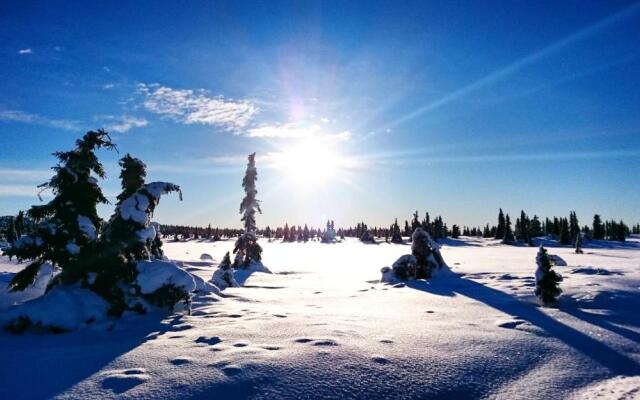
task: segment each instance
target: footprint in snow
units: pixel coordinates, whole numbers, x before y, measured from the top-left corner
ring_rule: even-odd
[[[213,346],[217,344],[222,342],[222,341],[219,337],[215,336],[211,337],[201,336],[194,341],[197,343],[204,343]]]
[[[177,366],[180,365],[189,364],[194,360],[188,357],[177,357],[170,360],[170,363]]]
[[[318,340],[313,342],[313,345],[316,346],[337,346],[338,344],[335,340],[329,339],[325,339],[323,340]]]
[[[183,324],[179,324],[172,326],[171,330],[174,331],[182,331],[194,328],[195,327],[191,324],[187,323],[181,323]]]
[[[390,344],[395,343],[392,339],[388,339],[384,338],[386,339],[380,339],[379,342],[381,343]]]
[[[298,338],[294,340],[295,342],[300,343],[307,343],[313,341],[313,339],[307,338]]]
[[[266,346],[261,346],[262,348],[267,350],[272,351],[280,350],[280,347],[275,345],[264,345]]]
[[[241,342],[234,343],[233,346],[236,347],[246,347],[250,344],[248,342],[240,341]]]
[[[281,314],[271,314],[275,317],[280,318],[287,318],[287,315]]]
[[[390,363],[390,360],[384,356],[382,355],[373,355],[371,358],[372,361],[379,364],[386,364]]]
[[[509,329],[514,329],[520,325],[525,323],[525,321],[521,320],[511,320],[513,321],[509,321],[498,323],[498,327]]]
[[[146,374],[146,370],[142,368],[132,368],[134,369],[108,371],[104,380],[103,378],[102,384],[103,388],[110,390],[117,394],[121,394],[133,388],[150,380],[150,376]]]
[[[228,365],[221,368],[221,369],[225,374],[229,376],[233,376],[238,374],[242,372],[242,368],[240,366],[234,365]]]

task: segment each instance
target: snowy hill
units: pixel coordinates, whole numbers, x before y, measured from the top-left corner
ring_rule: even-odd
[[[559,308],[542,308],[533,294],[536,248],[506,246],[492,240],[465,238],[445,242],[441,253],[455,274],[396,285],[379,284],[381,267],[390,265],[401,255],[409,252],[409,246],[392,244],[366,245],[355,239],[332,245],[317,243],[270,243],[261,240],[264,263],[274,274],[255,273],[247,277],[243,287],[225,289],[220,296],[200,295],[194,299],[192,315],[128,315],[118,322],[58,335],[0,333],[0,399],[80,398],[359,398],[507,398],[633,398],[640,395],[640,241],[636,238],[621,246],[585,245],[583,255],[576,255],[571,248],[551,247],[548,251],[563,258],[569,265],[555,268],[564,278]],[[233,241],[212,242],[165,242],[164,249],[170,259],[182,261],[182,267],[208,281],[226,251],[233,249]],[[20,267],[0,257],[0,313],[13,303],[39,296],[44,288],[31,289],[19,294],[6,294],[6,283]]]

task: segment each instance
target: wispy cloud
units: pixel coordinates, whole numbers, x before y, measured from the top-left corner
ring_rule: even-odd
[[[302,139],[313,138],[337,141],[345,141],[350,139],[352,135],[350,131],[332,132],[327,132],[324,128],[317,124],[308,124],[304,122],[290,122],[282,124],[277,123],[273,124],[265,124],[251,129],[247,132],[247,136],[258,138]]]
[[[225,99],[221,96],[215,97],[209,96],[205,90],[174,89],[156,84],[139,84],[137,89],[138,93],[144,96],[143,105],[148,111],[184,124],[195,124],[214,125],[238,133],[252,121],[259,109],[254,103],[244,100],[237,101]]]
[[[80,121],[60,119],[54,119],[39,115],[17,110],[0,110],[0,122],[17,122],[29,124],[33,124],[52,127],[67,130],[77,130],[81,128],[81,124]]]
[[[31,48],[23,48],[25,49],[20,49],[17,54],[24,55],[32,54],[33,52]]]
[[[32,185],[10,185],[0,184],[0,197],[25,197],[30,196],[34,197],[38,194],[38,190],[36,186]]]
[[[8,168],[0,168],[0,182],[4,183],[7,182],[38,182],[46,179],[52,175],[51,171],[45,169],[39,170],[30,169]]]
[[[123,133],[135,128],[143,127],[149,124],[146,119],[132,116],[124,114],[119,116],[111,115],[102,116],[97,119],[104,121],[106,130],[115,132],[119,133]]]
[[[103,89],[107,90],[110,89],[114,88],[115,86],[115,84],[113,83],[108,83],[103,85]]]

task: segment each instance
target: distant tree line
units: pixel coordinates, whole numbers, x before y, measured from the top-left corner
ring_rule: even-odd
[[[461,236],[492,238],[500,240],[506,244],[516,244],[520,243],[533,245],[533,238],[545,236],[557,240],[562,245],[575,245],[578,234],[582,240],[592,240],[625,241],[630,234],[640,234],[640,223],[630,227],[622,221],[610,220],[604,222],[600,214],[595,214],[591,224],[580,226],[575,210],[571,211],[568,217],[549,217],[542,219],[536,215],[530,217],[523,209],[513,224],[510,216],[499,209],[496,225],[487,224],[483,227],[460,226],[456,224],[448,225],[440,215],[432,219],[428,211],[422,219],[417,211],[413,214],[411,220],[406,220],[401,225],[397,218],[388,226],[371,226],[363,221],[351,226],[336,229],[334,221],[330,219],[324,227],[315,227],[308,224],[293,224],[285,223],[281,226],[273,227],[268,226],[255,230],[258,236],[272,240],[287,242],[321,241],[328,231],[334,230],[338,239],[355,238],[371,244],[377,240],[394,243],[411,242],[411,234],[419,227],[428,232],[434,240],[449,238],[457,239]],[[210,223],[206,226],[172,225],[162,224],[160,230],[165,240],[174,241],[200,240],[215,241],[238,238],[244,231],[244,229],[212,227]],[[21,211],[17,216],[0,217],[0,238],[10,242],[31,232],[35,224]]]

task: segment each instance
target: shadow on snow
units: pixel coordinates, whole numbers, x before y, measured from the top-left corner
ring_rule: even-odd
[[[462,278],[457,276],[439,278],[429,281],[418,280],[407,283],[407,287],[442,296],[452,296],[459,294],[483,303],[493,308],[517,318],[524,320],[542,329],[550,335],[562,341],[566,344],[605,367],[615,375],[634,375],[640,373],[640,367],[635,361],[620,353],[601,342],[549,316],[534,306],[520,301],[512,296],[469,279]],[[611,324],[605,317],[587,313],[579,309],[580,304],[570,303],[560,307],[560,310],[575,317],[613,332],[638,343],[639,335],[635,332]],[[640,303],[640,295],[630,294],[636,304]]]

